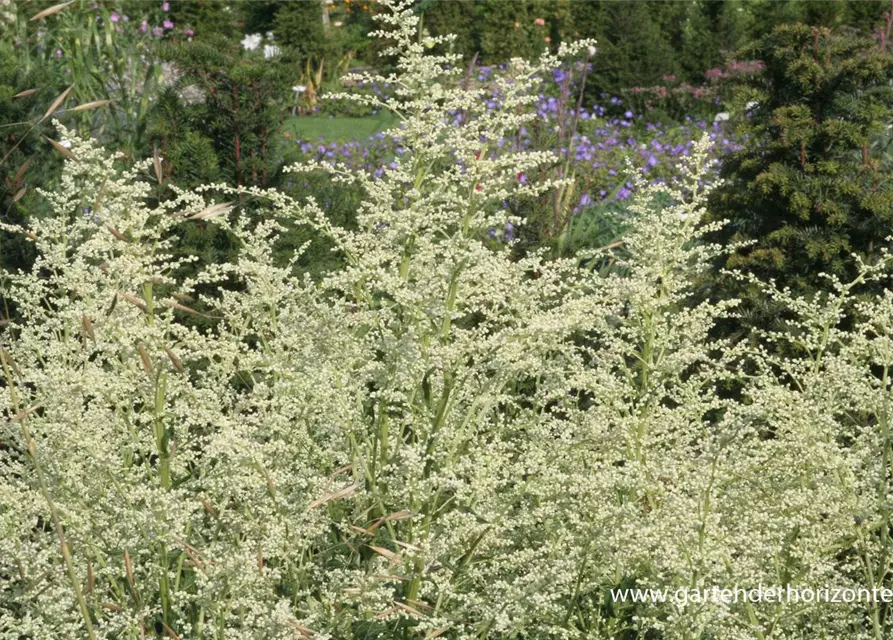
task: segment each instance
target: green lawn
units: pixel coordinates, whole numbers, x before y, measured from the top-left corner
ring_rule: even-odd
[[[322,138],[329,140],[342,142],[357,139],[365,139],[377,132],[388,128],[397,120],[390,112],[381,112],[375,116],[356,117],[300,116],[288,118],[283,125],[283,132],[290,132],[295,138],[313,141]]]

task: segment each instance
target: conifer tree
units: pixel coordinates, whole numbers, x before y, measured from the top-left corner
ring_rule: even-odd
[[[599,54],[594,61],[594,71],[588,84],[593,95],[603,92],[617,96],[624,90],[636,85],[645,86],[657,84],[662,76],[668,73],[678,73],[680,69],[669,31],[661,29],[660,20],[671,18],[670,13],[678,10],[674,3],[651,3],[643,2],[627,3],[594,1],[571,3],[573,37],[594,37],[599,43]]]
[[[200,137],[192,136],[192,144],[208,147],[199,141],[202,136],[213,140],[213,151],[222,163],[222,175],[240,185],[267,185],[275,165],[275,143],[279,119],[276,99],[285,94],[287,81],[282,75],[283,65],[266,60],[261,55],[243,55],[238,46],[225,38],[211,36],[164,49],[164,56],[176,64],[182,75],[179,82],[181,86],[195,85],[203,96],[203,102],[182,107],[188,111],[180,120],[182,124],[190,122],[197,124]],[[187,139],[183,136],[161,136],[163,143],[180,144]],[[189,160],[188,155],[165,147],[166,157]],[[166,128],[176,126],[175,119],[163,118]],[[198,164],[208,166],[208,158],[197,158]],[[161,108],[171,109],[162,99]],[[212,176],[199,174],[195,177],[200,179]]]
[[[303,0],[298,2],[289,2],[283,3],[276,13],[273,23],[273,30],[277,42],[295,51],[303,58],[324,55],[329,36],[326,32],[323,22],[323,7],[320,0]]]
[[[728,183],[715,195],[714,208],[716,215],[732,219],[735,240],[752,240],[757,243],[732,258],[734,264],[744,265],[792,286],[807,287],[817,285],[819,272],[848,275],[854,267],[851,251],[871,258],[884,238],[893,232],[893,169],[872,145],[893,120],[893,59],[869,40],[836,33],[824,27],[785,24],[748,50],[746,56],[765,61],[765,72],[741,79],[737,89],[738,133],[744,147],[729,158],[722,172]]]

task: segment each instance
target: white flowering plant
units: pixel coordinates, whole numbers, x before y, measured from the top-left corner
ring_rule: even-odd
[[[558,60],[548,53],[535,65],[516,59],[499,80],[501,104],[492,110],[462,84],[455,56],[429,54],[443,39],[417,39],[417,18],[407,3],[385,3],[384,24],[400,64],[388,81],[398,88],[385,105],[402,118],[395,134],[406,151],[380,178],[322,162],[292,167],[295,172],[321,171],[365,189],[355,228],[337,228],[312,198],[301,202],[276,191],[211,185],[150,206],[149,163],[121,169],[122,159],[59,127],[71,144],[61,190],[46,195],[55,213],[23,229],[40,253],[32,272],[5,274],[3,295],[18,311],[0,338],[0,639],[284,638],[886,638],[892,627],[884,605],[626,603],[612,601],[609,589],[627,586],[669,588],[779,584],[890,587],[890,431],[893,296],[859,302],[857,288],[888,273],[889,255],[822,299],[803,300],[765,284],[790,310],[790,332],[765,336],[761,344],[787,343],[801,358],[716,338],[717,324],[735,313],[735,302],[697,302],[694,287],[723,249],[704,240],[720,223],[705,223],[707,144],[701,143],[676,186],[638,185],[633,226],[609,275],[581,267],[581,258],[549,260],[540,252],[514,259],[509,242],[493,246],[488,231],[508,222],[498,203],[511,195],[537,195],[557,186],[517,178],[557,159],[552,153],[494,147],[494,142],[529,121],[535,75]],[[237,258],[186,277],[173,229],[185,219],[222,226],[240,245]],[[346,264],[315,282],[275,259],[282,235],[295,224],[312,226],[332,242]],[[198,312],[214,321],[201,331],[180,320]],[[469,114],[461,126],[443,126],[456,108]],[[559,56],[577,56],[593,43],[562,47]]]

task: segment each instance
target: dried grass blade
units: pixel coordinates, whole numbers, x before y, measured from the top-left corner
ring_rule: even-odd
[[[48,137],[45,137],[48,142],[52,145],[54,149],[66,158],[69,159],[75,158],[74,157],[73,153],[68,149],[55,140]]]
[[[412,518],[415,514],[412,512],[407,510],[403,510],[389,515],[384,517],[384,521],[395,521]]]
[[[0,363],[6,364],[17,375],[21,377],[23,375],[17,366],[11,355],[5,348],[0,347]]]
[[[85,103],[72,108],[68,110],[73,112],[93,109],[101,107],[111,103],[111,100],[99,100]]]
[[[117,239],[123,242],[130,242],[125,235],[110,225],[106,225],[111,234]]]
[[[33,88],[31,89],[24,90],[18,93],[13,96],[12,95],[13,99],[18,98],[25,97],[37,93],[38,89]]]
[[[435,608],[428,604],[414,599],[406,598],[406,602],[420,609],[424,610],[433,611]]]
[[[74,86],[70,86],[70,87],[63,91],[53,102],[48,109],[39,122],[41,122],[53,114],[64,101],[72,90]]]
[[[200,502],[205,510],[207,511],[209,515],[210,515],[216,518],[217,514],[213,507],[205,500],[200,500]]]
[[[180,373],[185,375],[185,370],[181,360],[180,360],[172,350],[165,346],[163,348],[168,357],[171,361],[174,366]]]
[[[202,317],[207,317],[206,315],[193,309],[189,307],[176,302],[171,301],[167,300],[163,300],[162,303],[166,306],[196,315]]]
[[[42,405],[34,405],[17,414],[11,418],[11,422],[20,422],[33,413],[42,408]]]
[[[168,635],[172,640],[181,640],[179,636],[164,622],[162,620],[161,624],[164,629]]]
[[[395,613],[401,611],[396,607],[391,607],[376,615],[375,619],[380,620],[388,617],[390,614]]]
[[[404,576],[400,576],[386,575],[377,574],[370,577],[376,580],[384,582],[403,581],[410,582],[410,578]]]
[[[93,589],[95,585],[95,577],[92,566],[92,563],[88,562],[87,573],[87,585],[84,591],[84,595],[89,594]]]
[[[163,176],[161,162],[157,146],[153,146],[153,164],[156,178],[160,186],[163,182]]]
[[[138,345],[138,349],[144,370],[148,375],[152,375],[153,369],[152,363],[148,353],[144,346],[140,344]]]
[[[424,617],[424,614],[412,607],[408,605],[399,602],[395,602],[395,606],[412,615],[419,617]]]
[[[192,566],[193,566],[207,576],[203,563],[198,558],[194,552],[187,548],[185,548],[184,551],[190,559]]]
[[[229,213],[232,209],[232,203],[221,203],[212,205],[193,215],[188,218],[194,220],[206,220]]]
[[[400,559],[399,555],[387,549],[378,546],[368,545],[370,549],[387,559],[392,561],[396,561]]]
[[[362,528],[351,524],[349,528],[360,534],[365,535],[373,536],[374,532]]]
[[[315,500],[308,505],[308,510],[324,504],[330,501],[346,497],[354,493],[359,488],[359,484],[356,483],[345,488],[322,497]]]
[[[34,154],[26,159],[17,171],[13,178],[13,183],[16,185],[20,184],[22,181],[26,172],[34,160]]]
[[[29,21],[36,21],[54,14],[60,11],[66,7],[74,2],[74,0],[70,0],[67,2],[65,2],[55,5],[43,10],[31,17]]]
[[[93,209],[94,214],[99,210],[104,196],[104,192],[106,184],[105,180],[100,187],[98,191],[97,196],[94,202]]]
[[[348,471],[352,471],[354,466],[349,464],[335,470],[329,477],[329,479],[334,479],[340,475]]]
[[[308,628],[295,622],[289,622],[288,624],[294,628],[306,638],[312,638],[315,632]]]
[[[85,335],[90,339],[95,341],[95,334],[93,326],[91,321],[89,317],[83,314],[82,319],[82,327]]]
[[[424,551],[422,548],[412,544],[394,540],[393,542],[399,546],[408,550],[420,553]]]
[[[444,634],[450,627],[450,625],[446,625],[436,629],[432,630],[425,636],[425,640],[432,640]]]
[[[12,199],[13,204],[14,203],[21,199],[25,194],[27,192],[27,188],[23,187],[16,192],[16,193]]]
[[[132,564],[131,558],[129,552],[125,549],[124,555],[124,559],[126,575],[129,583],[132,588],[135,587],[135,582]]]
[[[147,307],[146,303],[142,300],[132,295],[121,292],[119,292],[118,295],[133,305],[145,312],[147,312]]]

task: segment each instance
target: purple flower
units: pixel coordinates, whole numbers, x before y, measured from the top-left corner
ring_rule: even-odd
[[[505,226],[504,237],[507,242],[512,242],[515,238],[514,234],[515,226],[511,222],[507,222]]]
[[[172,21],[168,20],[164,20],[163,25],[164,29],[172,29],[174,28],[174,24]]]
[[[111,22],[116,23],[120,21],[121,17],[117,12],[113,12],[110,16],[110,18]]]
[[[162,5],[162,11],[167,12],[169,11],[170,5],[169,7],[169,2],[164,2]]]
[[[624,113],[624,117],[628,119],[634,118],[633,117],[633,112],[629,110],[628,110]]]
[[[60,59],[62,57],[63,53],[64,52],[60,49],[57,49],[55,52],[55,57],[56,59]]]
[[[140,25],[140,32],[142,33],[146,33],[148,26],[147,21],[143,20]]]
[[[591,204],[592,204],[592,199],[588,193],[584,193],[580,200],[580,206],[587,206]]]
[[[160,27],[154,27],[152,30],[152,34],[157,37],[163,35],[163,29]]]

